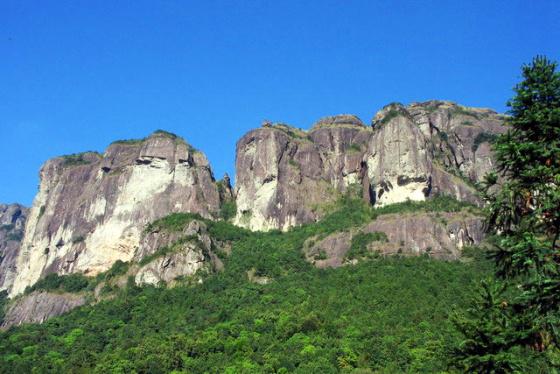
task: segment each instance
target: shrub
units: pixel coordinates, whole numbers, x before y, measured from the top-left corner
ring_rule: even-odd
[[[492,143],[497,139],[497,135],[492,133],[484,132],[480,132],[475,138],[472,147],[472,152],[476,152],[480,145],[483,143],[487,142]]]
[[[88,287],[92,279],[80,274],[59,275],[55,273],[51,273],[38,281],[32,286],[26,288],[25,293],[26,295],[34,291],[42,290],[47,291],[54,291],[77,292],[84,290]]]
[[[368,250],[368,245],[373,242],[377,241],[382,242],[387,242],[388,239],[385,233],[381,232],[376,232],[366,233],[360,232],[352,236],[351,247],[345,257],[348,259],[355,259],[365,257],[369,257],[370,253]]]
[[[228,221],[234,217],[236,213],[237,209],[236,202],[233,200],[229,201],[223,202],[220,208],[220,217],[224,220]]]

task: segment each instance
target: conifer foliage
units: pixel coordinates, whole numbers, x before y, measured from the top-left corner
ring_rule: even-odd
[[[488,230],[497,237],[493,255],[496,265],[496,285],[487,283],[482,286],[484,291],[473,300],[473,306],[468,312],[455,317],[455,324],[466,338],[456,353],[456,365],[467,371],[493,373],[504,373],[535,369],[535,362],[544,362],[545,371],[560,366],[559,346],[560,342],[560,110],[560,73],[556,72],[557,64],[544,57],[536,57],[531,64],[522,66],[523,80],[515,88],[515,97],[507,103],[510,108],[509,130],[497,138],[495,145],[498,173],[486,176],[485,196],[488,202]]]

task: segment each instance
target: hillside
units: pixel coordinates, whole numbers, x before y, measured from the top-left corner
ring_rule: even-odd
[[[369,126],[352,114],[324,117],[304,131],[282,123],[266,123],[242,136],[236,147],[236,185],[231,187],[229,175],[217,181],[205,154],[179,136],[159,129],[145,138],[113,141],[103,153],[87,152],[53,158],[41,167],[39,191],[30,210],[16,205],[4,208],[0,236],[1,364],[2,372],[92,372],[275,372],[334,372],[360,369],[364,372],[447,371],[446,352],[457,345],[449,317],[453,310],[465,304],[470,286],[490,272],[483,254],[486,243],[482,205],[477,189],[485,173],[494,169],[494,156],[489,145],[503,130],[504,117],[488,109],[470,108],[443,100],[406,105],[391,103],[376,113]]]
[[[442,371],[446,369],[445,352],[457,343],[448,318],[453,309],[461,307],[471,286],[488,273],[490,266],[475,249],[462,261],[447,262],[431,259],[428,254],[417,257],[383,257],[363,243],[351,242],[358,255],[355,265],[324,269],[315,268],[300,249],[311,238],[349,231],[390,214],[412,212],[427,214],[442,214],[447,211],[462,212],[473,208],[449,199],[439,199],[424,203],[406,203],[376,210],[359,200],[349,198],[340,200],[335,210],[318,223],[305,225],[286,232],[252,233],[222,221],[209,221],[195,215],[172,215],[149,226],[163,232],[181,232],[195,221],[206,224],[212,241],[222,243],[229,253],[222,252],[223,270],[216,272],[198,271],[195,276],[173,280],[174,287],[136,286],[131,271],[135,264],[116,266],[108,273],[81,283],[69,276],[37,284],[31,294],[47,291],[52,294],[60,294],[71,289],[92,302],[100,284],[105,284],[95,303],[39,325],[25,325],[0,334],[1,372],[30,372],[32,367],[42,372],[125,372],[166,373],[172,371],[221,373],[308,372],[327,373],[361,368],[363,372],[405,372]],[[168,251],[160,251],[154,257],[170,255]]]

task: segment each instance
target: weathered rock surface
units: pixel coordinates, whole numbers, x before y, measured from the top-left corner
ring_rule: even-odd
[[[384,233],[388,240],[373,241],[368,244],[367,250],[371,253],[376,252],[381,255],[388,255],[399,254],[415,256],[425,254],[438,259],[451,260],[459,258],[464,247],[480,244],[484,238],[483,218],[467,212],[457,213],[415,213],[383,215],[359,229],[352,232],[337,232],[319,240],[308,242],[305,249],[306,258],[316,266],[321,268],[328,267],[338,267],[353,261],[347,255],[351,248],[352,238],[358,233]]]
[[[181,277],[194,275],[198,271],[204,268],[210,262],[205,258],[203,250],[190,240],[182,243],[176,243],[173,248],[173,252],[156,258],[140,268],[135,277],[135,281],[137,285],[148,284],[156,285],[162,282],[169,283]]]
[[[25,323],[41,323],[50,318],[58,316],[85,304],[85,298],[81,295],[66,293],[38,292],[37,291],[30,294],[22,296],[11,303],[6,312],[1,328],[6,329],[12,326],[16,326]]]
[[[139,262],[141,265],[134,275],[136,284],[151,284],[156,285],[161,282],[170,283],[179,278],[191,276],[202,270],[208,271],[221,270],[223,266],[222,262],[214,252],[215,248],[219,248],[224,245],[215,241],[208,234],[206,225],[198,220],[193,220],[181,231],[168,231],[157,227],[147,232],[141,241],[140,246],[134,257],[135,262]],[[142,265],[150,256],[155,258]],[[159,251],[162,255],[157,255]]]
[[[10,288],[16,273],[15,270],[15,264],[19,251],[25,228],[25,224],[29,209],[18,204],[9,204],[11,205],[0,204],[0,290],[5,290]]]
[[[195,212],[209,218],[218,215],[220,204],[220,196],[206,157],[200,152],[195,150],[183,140],[171,134],[159,131],[140,141],[122,141],[111,144],[104,154],[88,153],[56,158],[48,161],[41,170],[40,188],[30,213],[21,249],[16,261],[17,273],[10,291],[11,296],[18,294],[45,274],[54,272],[61,274],[76,272],[93,275],[106,270],[117,260],[128,261],[132,259],[139,246],[142,231],[146,224],[173,212]]]
[[[377,113],[371,126],[365,126],[356,116],[344,115],[322,118],[308,132],[283,125],[268,124],[245,135],[237,142],[236,169],[237,224],[255,230],[284,229],[316,220],[323,215],[321,207],[333,201],[342,193],[355,188],[366,201],[379,206],[409,200],[424,200],[438,194],[450,195],[460,200],[480,204],[473,184],[479,181],[494,165],[489,143],[495,135],[505,130],[503,126],[504,117],[488,109],[469,108],[445,101],[431,101],[408,105],[390,104]]]

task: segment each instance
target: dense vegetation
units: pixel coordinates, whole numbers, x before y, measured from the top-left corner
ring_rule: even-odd
[[[500,180],[497,173],[487,175],[485,196],[488,202],[488,226],[491,232],[498,234],[493,252],[496,266],[495,278],[482,284],[466,312],[458,315],[455,322],[464,339],[455,353],[455,363],[458,368],[473,372],[496,373],[528,372],[557,373],[560,368],[560,135],[560,73],[556,71],[557,65],[543,57],[536,57],[531,64],[522,66],[523,79],[515,88],[516,95],[508,104],[510,108],[509,130],[495,140],[495,150]]]
[[[11,329],[0,335],[0,372],[13,373],[44,372],[115,372],[166,373],[172,371],[194,373],[318,373],[351,372],[357,373],[444,372],[448,367],[448,350],[458,344],[458,336],[448,318],[453,309],[464,307],[469,288],[490,272],[490,263],[480,258],[465,262],[442,262],[425,257],[409,258],[365,258],[355,266],[323,270],[315,268],[304,259],[301,248],[308,238],[357,227],[381,214],[420,211],[456,211],[475,208],[445,197],[422,203],[408,202],[374,210],[355,199],[348,197],[342,199],[327,217],[318,223],[299,227],[287,232],[252,233],[222,221],[206,221],[211,237],[232,243],[232,253],[225,258],[225,271],[203,275],[203,284],[172,287],[136,287],[130,281],[126,288],[114,290],[115,297],[92,306],[83,307],[40,325],[27,325]],[[72,291],[89,289],[101,280],[124,274],[128,265],[118,262],[112,269],[96,278],[74,276],[46,277],[33,288]],[[202,218],[192,214],[173,214],[150,225],[147,230],[179,231],[192,220]],[[386,240],[381,233],[358,235],[352,246],[360,252],[370,240]],[[248,273],[272,279],[267,285],[251,283]]]
[[[125,274],[130,264],[117,259],[110,269],[105,272],[101,273],[94,277],[88,277],[78,273],[63,275],[59,275],[55,273],[51,273],[38,281],[32,286],[28,286],[25,290],[25,295],[35,291],[73,292],[78,292],[92,290],[101,282],[110,280],[120,275]]]

